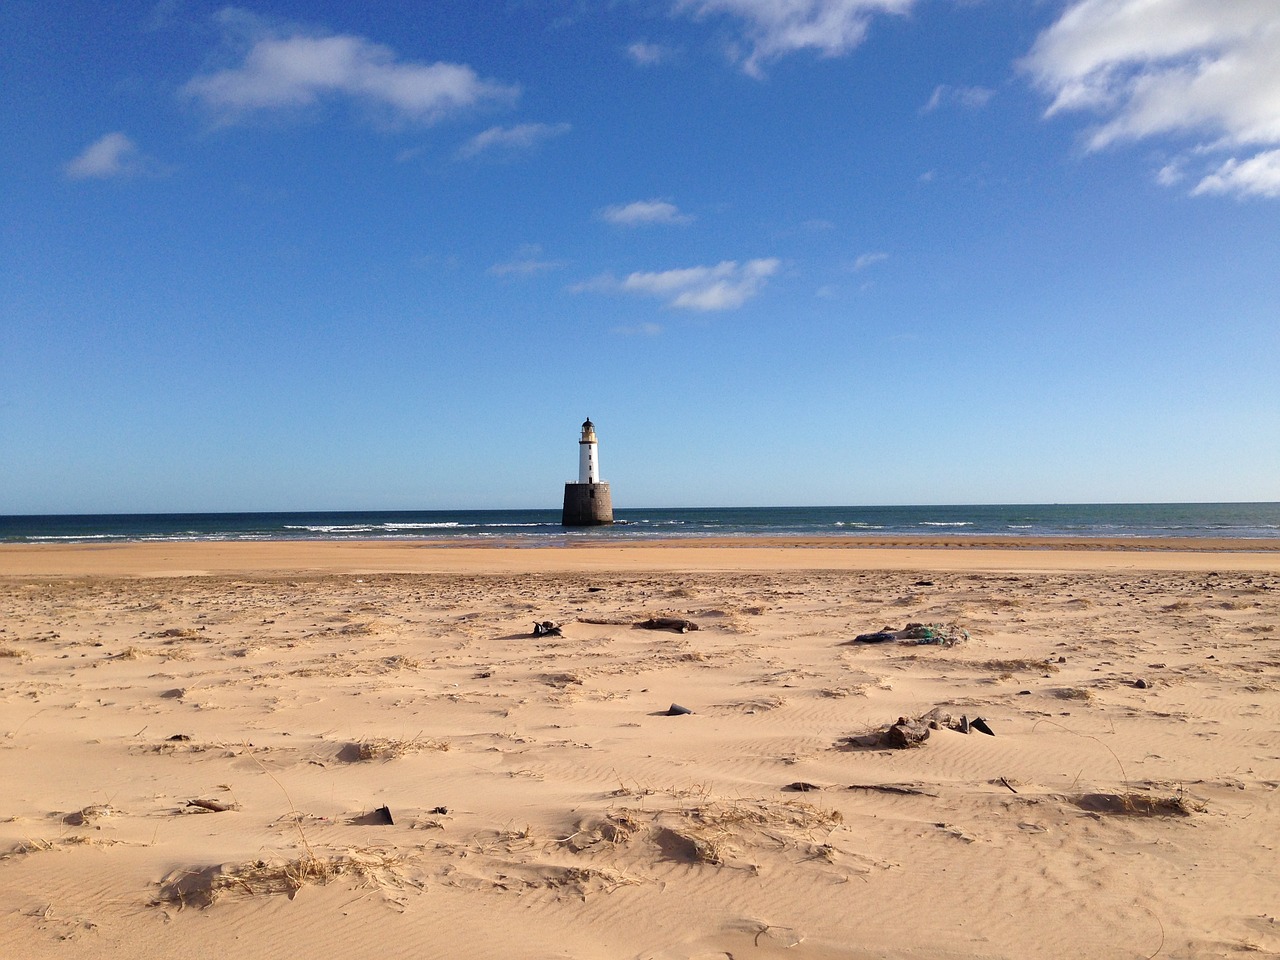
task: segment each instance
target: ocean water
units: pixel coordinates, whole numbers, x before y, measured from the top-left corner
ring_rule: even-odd
[[[862,537],[920,535],[955,537],[1180,537],[1280,539],[1280,503],[1233,503],[1229,504],[1119,504],[685,508],[615,509],[615,526],[567,529],[561,525],[559,509],[512,510],[388,511],[0,516],[0,543],[313,540],[502,540],[530,546],[553,546],[583,540],[632,540],[729,536]]]

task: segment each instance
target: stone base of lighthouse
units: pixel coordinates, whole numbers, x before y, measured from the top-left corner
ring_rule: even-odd
[[[614,523],[610,489],[608,482],[592,483],[571,483],[565,483],[565,489],[562,522],[563,526],[585,526],[606,525]]]

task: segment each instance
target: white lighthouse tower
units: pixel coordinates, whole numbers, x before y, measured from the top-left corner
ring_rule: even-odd
[[[593,424],[589,418],[582,425],[581,438],[579,442],[579,469],[578,484],[595,484],[600,483],[600,478],[598,452],[598,441]]]
[[[606,525],[614,523],[609,484],[600,480],[598,441],[592,421],[588,418],[582,425],[579,447],[579,464],[578,481],[566,483],[562,519],[563,526],[585,526]]]

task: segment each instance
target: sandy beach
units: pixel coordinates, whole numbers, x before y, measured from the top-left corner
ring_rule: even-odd
[[[998,542],[831,540],[476,547],[413,542],[217,543],[0,547],[0,955],[9,958],[445,958],[849,958],[1202,957],[1280,955],[1280,878],[1280,541]],[[886,628],[903,635],[857,642]]]

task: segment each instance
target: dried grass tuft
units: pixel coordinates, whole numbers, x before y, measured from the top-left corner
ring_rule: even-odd
[[[426,750],[448,751],[451,744],[447,741],[416,736],[408,739],[390,738],[369,738],[350,745],[345,752],[355,761],[390,760]]]
[[[544,675],[544,682],[549,685],[562,688],[573,685],[583,685],[584,679],[579,673],[573,672],[552,674]]]
[[[358,622],[347,624],[338,629],[336,632],[343,636],[369,636],[379,631],[381,625],[376,621],[371,621],[367,622]]]
[[[403,884],[398,868],[404,859],[397,854],[377,849],[354,849],[338,855],[320,857],[310,851],[294,860],[267,859],[199,868],[189,868],[176,871],[163,880],[155,904],[173,904],[206,908],[225,897],[245,897],[285,894],[292,899],[303,886],[310,884],[324,885],[339,877],[349,877],[367,885],[399,886]]]
[[[5,645],[0,645],[0,658],[21,658],[29,656],[28,651],[24,649]]]
[[[198,639],[200,635],[199,631],[191,628],[169,628],[153,634],[154,637],[162,639],[169,643],[176,642],[182,640]]]
[[[423,662],[419,659],[403,655],[393,655],[383,659],[382,663],[388,670],[418,670],[422,668]]]
[[[821,844],[818,834],[828,835],[843,823],[843,816],[837,810],[825,810],[799,800],[777,801],[758,799],[713,800],[659,815],[659,822],[652,835],[653,840],[669,859],[720,866],[729,861],[737,851],[754,846],[765,846],[777,849],[801,847],[808,848]]]
[[[1086,689],[1080,688],[1067,687],[1065,688],[1059,688],[1053,691],[1053,695],[1059,699],[1075,701],[1091,701],[1094,696],[1092,692]]]
[[[1014,659],[992,659],[973,663],[974,668],[1004,673],[1028,672],[1051,673],[1056,673],[1060,671],[1058,665],[1045,660],[1040,660],[1018,658]]]
[[[1092,813],[1113,815],[1146,817],[1163,816],[1189,817],[1195,812],[1203,812],[1206,805],[1189,799],[1180,792],[1172,796],[1163,796],[1133,792],[1115,794],[1092,793],[1079,796],[1075,802],[1080,808]]]

